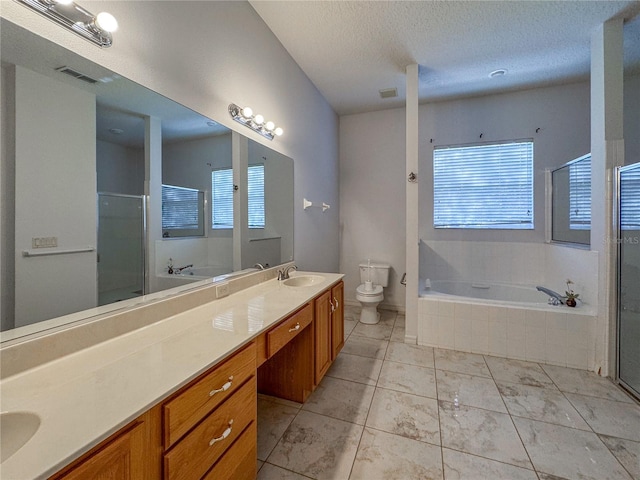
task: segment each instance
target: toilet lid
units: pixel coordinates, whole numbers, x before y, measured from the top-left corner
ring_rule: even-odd
[[[366,291],[365,288],[365,284],[362,284],[358,286],[356,290],[357,294],[364,296],[376,296],[382,293],[383,291],[383,287],[379,285],[373,285],[371,291]]]

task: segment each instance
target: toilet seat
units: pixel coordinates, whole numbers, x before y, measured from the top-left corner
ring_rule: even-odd
[[[357,287],[356,292],[359,295],[365,297],[372,297],[377,296],[383,293],[383,287],[379,285],[373,285],[373,287],[371,291],[366,291],[365,288],[365,284],[362,284]]]

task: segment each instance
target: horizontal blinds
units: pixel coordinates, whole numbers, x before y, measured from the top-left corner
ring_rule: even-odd
[[[233,173],[232,169],[219,169],[212,171],[212,228],[233,228]],[[265,221],[264,170],[264,164],[261,164],[248,166],[248,228],[265,228]]]
[[[229,168],[227,169],[217,169],[212,171],[212,228],[216,229],[233,228],[233,170]]]
[[[440,148],[434,149],[434,228],[533,229],[533,142],[512,142],[512,143]]]
[[[569,196],[570,210],[569,214],[570,224],[570,229],[586,230],[590,229],[591,217],[591,156],[588,156],[569,165]]]
[[[162,185],[162,230],[190,230],[199,228],[199,191],[195,189],[166,185]]]
[[[640,164],[632,168],[620,170],[620,227],[624,230],[640,230]]]
[[[264,169],[264,164],[256,164],[248,167],[248,228],[264,228],[265,224]]]

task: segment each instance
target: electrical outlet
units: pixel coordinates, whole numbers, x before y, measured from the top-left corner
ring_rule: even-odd
[[[221,298],[226,296],[229,295],[229,284],[227,281],[216,286],[216,298]]]
[[[58,246],[58,237],[32,237],[32,248],[53,248]]]

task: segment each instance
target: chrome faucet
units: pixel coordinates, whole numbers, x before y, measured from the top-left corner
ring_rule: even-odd
[[[255,265],[254,263],[254,268],[260,268],[258,269],[263,270],[266,268],[260,263],[256,263]]]
[[[192,264],[181,267],[173,269],[176,274],[178,274],[182,272],[182,271],[186,269],[194,267],[193,266],[193,264]]]
[[[564,297],[556,292],[541,286],[537,286],[536,289],[548,295],[549,297],[549,303],[553,305],[565,304],[564,303]]]
[[[290,265],[278,271],[278,280],[285,280],[290,278],[289,273],[291,269],[297,270],[297,266],[294,264],[295,265]]]

